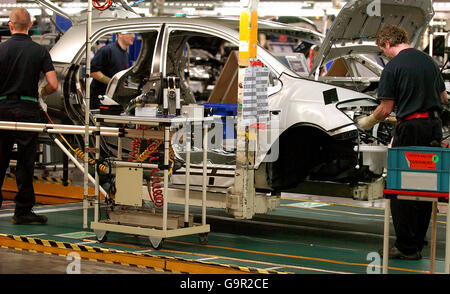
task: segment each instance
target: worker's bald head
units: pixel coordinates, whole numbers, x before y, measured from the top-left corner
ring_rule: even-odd
[[[11,12],[9,17],[12,25],[15,31],[22,32],[28,31],[31,25],[31,18],[29,12],[24,8],[16,8],[11,11]]]

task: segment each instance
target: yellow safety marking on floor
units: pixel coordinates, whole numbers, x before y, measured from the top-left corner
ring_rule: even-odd
[[[162,252],[164,252],[178,254],[187,254],[195,256],[209,257],[213,257],[223,259],[236,261],[247,262],[255,262],[253,261],[245,260],[243,259],[226,257],[214,255],[205,254],[201,253],[186,252],[173,250],[164,249],[160,249],[157,251]],[[146,247],[145,247],[134,245],[117,243],[113,242],[104,242],[104,244],[118,246],[124,246],[129,247],[135,249],[146,249]],[[163,242],[172,243],[177,243],[172,240],[166,240]],[[265,263],[261,262],[257,261],[256,263],[264,264]],[[198,262],[201,260],[194,260]]]
[[[84,197],[84,186],[71,185],[65,186],[58,184],[47,182],[37,182],[33,182],[33,186],[36,197],[36,202],[43,204],[62,204],[78,202],[82,201]],[[15,180],[11,178],[5,178],[2,188],[4,199],[13,200],[15,197],[18,190],[17,185]],[[88,191],[89,195],[95,195],[94,187],[89,187]],[[103,200],[105,196],[101,195],[101,200]]]
[[[37,176],[33,176],[34,180],[40,181],[44,181],[54,183],[64,184],[64,179],[52,177],[47,177]],[[15,179],[16,178],[15,174],[10,173],[5,175],[6,178],[11,178]],[[70,185],[72,182],[72,180],[68,179],[67,179],[66,183]]]
[[[369,266],[369,264],[350,263],[332,260],[308,257],[298,256],[283,254],[264,252],[247,250],[228,247],[209,245],[201,245],[194,243],[172,240],[165,240],[165,242],[193,246],[198,246],[215,248],[236,251],[244,251],[250,253],[288,257],[290,257],[308,260],[313,260],[333,263],[357,266],[361,266],[365,267]],[[311,271],[323,272],[333,274],[348,274],[348,272],[342,272],[305,267],[293,265],[276,264],[267,262],[241,259],[237,258],[197,253],[176,251],[174,250],[161,249],[157,251],[179,254],[184,254],[188,253],[192,255],[198,256],[209,257],[216,257],[222,259],[244,262],[251,262],[268,265],[302,270]],[[410,272],[419,273],[429,273],[429,271],[416,270],[412,269],[399,268],[395,267],[388,267],[388,269],[393,270]],[[105,244],[120,246],[125,246],[130,247],[136,249],[142,249],[145,247],[133,245],[126,245],[118,243],[109,242],[105,242]],[[382,266],[371,265],[372,267],[382,268]],[[291,273],[289,272],[281,272],[284,273]],[[434,273],[439,274],[438,271]]]
[[[244,249],[212,245],[203,245],[201,246],[222,249],[250,253],[258,254],[263,255],[270,255],[280,257],[284,257],[298,259],[310,260],[338,264],[354,266],[361,266],[367,268],[370,264],[358,263],[354,263],[342,261],[328,259],[309,257],[278,253],[257,251]],[[429,271],[425,271],[419,270],[409,269],[393,267],[388,267],[388,269],[396,270],[401,271],[421,273],[429,273]],[[179,241],[170,240],[170,242],[189,245],[194,247],[196,244],[194,243]],[[378,268],[382,268],[381,266]],[[439,274],[438,272],[435,273]]]
[[[58,255],[66,256],[71,252],[77,251],[81,258],[104,262],[108,260],[114,263],[131,266],[135,266],[139,265],[150,269],[170,272],[199,274],[262,274],[266,273],[271,274],[286,274],[288,273],[269,270],[271,271],[254,268],[192,260],[176,257],[151,255],[147,253],[139,253],[79,245],[56,241],[31,238],[30,237],[0,234],[0,246],[20,250],[34,250],[38,252],[47,252]]]
[[[213,255],[204,254],[200,253],[185,252],[163,249],[157,251],[179,254],[188,254],[197,256],[216,257],[222,259],[244,262],[264,264],[274,265],[274,264],[257,261],[248,260],[236,258],[225,257]],[[251,268],[239,267],[238,268],[247,272],[253,272],[254,270],[261,271],[257,273],[280,274],[292,274],[292,272],[280,272],[272,270],[268,270],[255,268],[255,269]],[[115,243],[113,242],[104,242],[104,244],[119,246],[123,246],[130,247],[136,249],[145,249],[144,247],[135,245]],[[165,242],[172,243],[177,243],[177,241],[171,240],[165,240]],[[192,261],[199,262],[204,262],[206,261],[195,260]],[[186,243],[192,245],[199,245],[192,243]],[[226,264],[220,264],[226,266],[231,266]],[[199,246],[205,246],[204,244]],[[212,264],[217,264],[216,262]]]
[[[222,256],[199,253],[188,252],[191,255],[198,256],[207,257],[211,257],[242,262],[250,262],[273,267],[285,268],[290,269],[295,269],[307,271],[321,272],[333,274],[346,274],[345,272],[341,272],[314,268],[294,265],[280,264],[256,260],[252,260],[237,258]],[[160,251],[177,254],[186,254],[187,252],[183,252],[174,250],[161,249]],[[175,243],[178,241],[168,240],[165,242],[171,242]],[[189,243],[189,245],[196,245],[195,243]]]

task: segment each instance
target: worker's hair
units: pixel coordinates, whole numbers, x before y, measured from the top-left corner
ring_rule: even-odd
[[[9,18],[15,30],[20,31],[27,31],[31,23],[31,18],[29,12],[24,8],[16,8],[11,11]]]
[[[386,45],[386,41],[388,41],[392,47],[403,43],[409,44],[409,39],[407,31],[404,28],[390,24],[389,24],[384,27],[377,33],[376,44],[377,45],[381,47],[385,47]]]

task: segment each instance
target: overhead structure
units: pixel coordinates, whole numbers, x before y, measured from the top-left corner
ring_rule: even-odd
[[[60,15],[72,21],[73,22],[77,22],[76,18],[73,18],[57,5],[47,0],[35,0],[36,2],[46,8],[51,10]]]

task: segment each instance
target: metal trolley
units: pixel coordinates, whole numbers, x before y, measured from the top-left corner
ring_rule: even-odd
[[[125,186],[127,190],[124,194],[126,198],[117,199],[119,194],[117,192],[115,201],[127,205],[135,205],[134,210],[129,211],[125,210],[110,212],[107,219],[99,220],[100,210],[100,187],[98,170],[95,171],[95,191],[94,220],[90,225],[99,241],[104,242],[108,232],[115,232],[146,236],[149,237],[152,247],[156,249],[161,249],[164,238],[195,234],[199,234],[200,244],[207,244],[207,235],[211,228],[206,222],[207,150],[208,126],[207,121],[211,119],[206,117],[194,118],[180,116],[172,117],[146,117],[103,115],[95,115],[96,131],[95,149],[97,164],[100,158],[100,128],[102,123],[110,123],[129,124],[145,126],[157,126],[162,127],[164,135],[164,165],[140,162],[128,162],[122,160],[122,142],[124,137],[137,137],[139,131],[141,138],[149,139],[154,133],[142,130],[130,129],[122,129],[122,134],[117,136],[118,151],[117,160],[111,161],[111,167],[114,166],[116,170],[116,186],[119,179],[117,177],[123,169],[129,175],[125,177]],[[169,160],[170,128],[171,124],[186,124],[186,162],[185,204],[184,213],[168,213]],[[190,187],[189,178],[190,172],[191,124],[201,124],[203,132],[202,138],[203,146],[202,218],[199,224],[193,222],[193,216],[189,214],[189,199]],[[164,174],[162,211],[138,208],[142,203],[142,183],[139,187],[139,178],[142,182],[142,172],[144,168],[157,169],[163,170]]]

